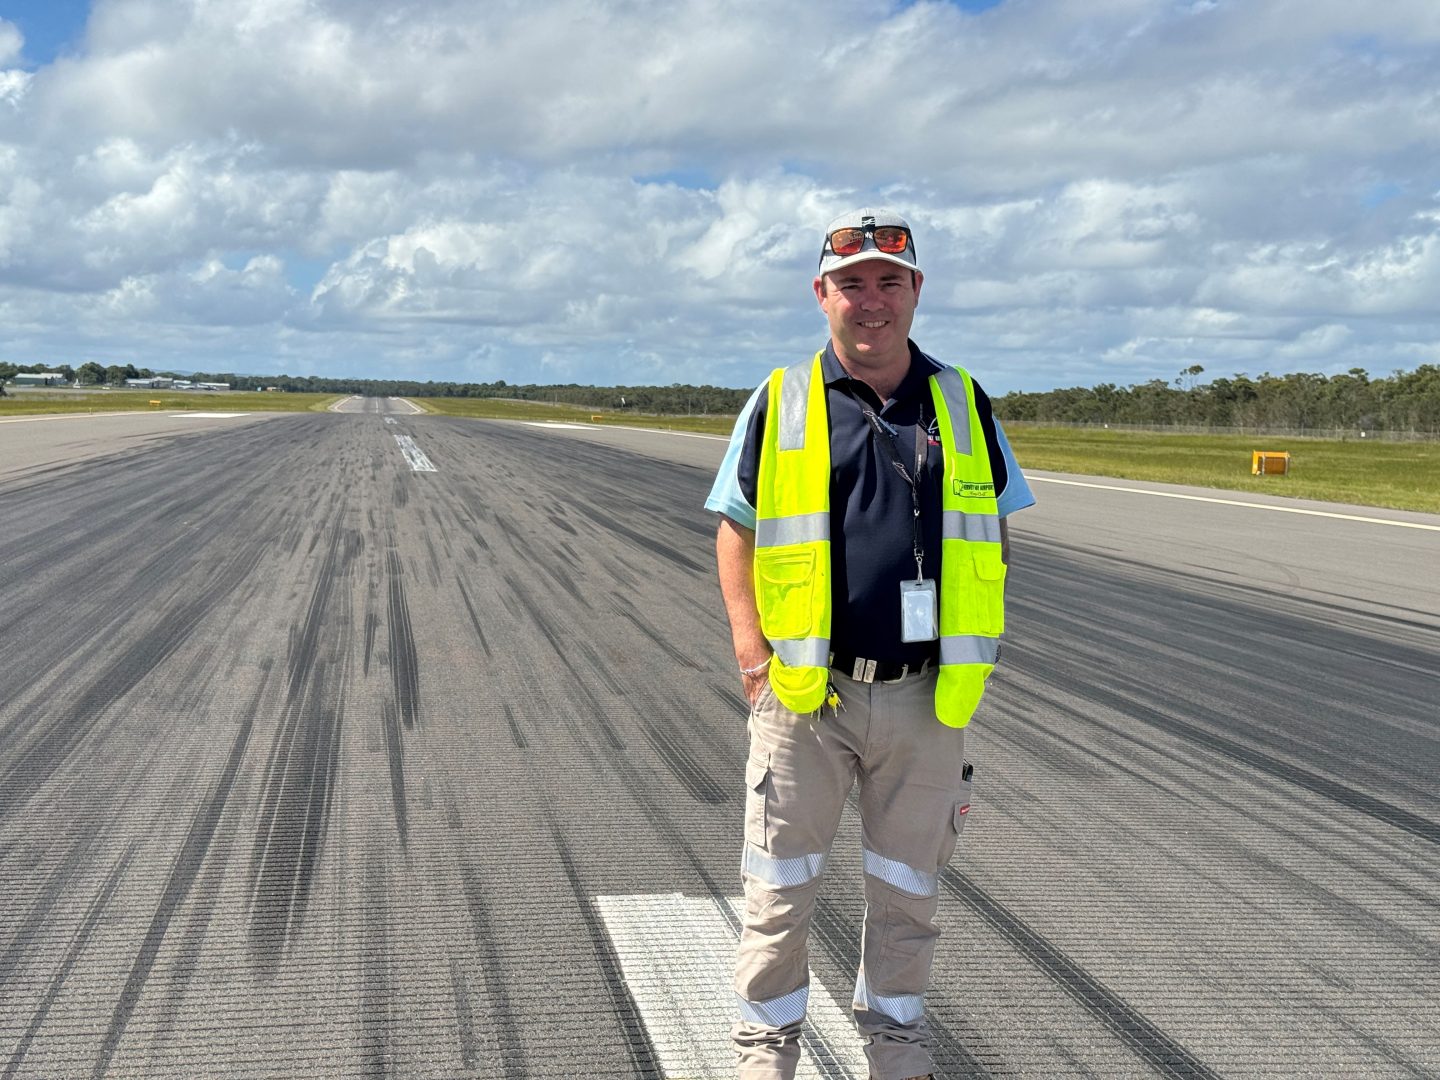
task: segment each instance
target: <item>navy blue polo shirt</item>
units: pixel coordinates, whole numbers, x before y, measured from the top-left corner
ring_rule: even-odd
[[[939,581],[941,552],[943,457],[928,379],[943,366],[911,344],[911,366],[890,400],[882,403],[868,384],[848,376],[828,342],[822,357],[830,429],[831,477],[832,651],[837,655],[864,657],[884,662],[917,663],[936,655],[937,642],[902,643],[900,625],[900,582],[916,578],[912,531],[913,505],[911,489],[878,439],[889,439],[907,471],[914,475],[917,425],[925,425],[924,458],[919,487],[925,577]],[[737,467],[739,487],[750,504],[756,506],[760,450],[766,427],[768,395],[761,393],[750,418]],[[976,406],[984,430],[997,497],[1007,485],[1007,467],[996,433],[989,399],[975,383]],[[868,408],[898,432],[895,437],[879,433],[864,414]]]

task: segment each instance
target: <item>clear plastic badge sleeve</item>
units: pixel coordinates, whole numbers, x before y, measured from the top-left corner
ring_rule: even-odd
[[[908,643],[936,640],[938,636],[938,615],[936,582],[932,579],[906,580],[901,583],[902,642]]]

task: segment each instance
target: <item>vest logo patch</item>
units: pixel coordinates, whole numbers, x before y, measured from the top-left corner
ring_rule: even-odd
[[[984,498],[988,499],[994,497],[994,486],[992,481],[986,483],[963,481],[957,479],[953,481],[953,493],[961,497],[972,498]]]

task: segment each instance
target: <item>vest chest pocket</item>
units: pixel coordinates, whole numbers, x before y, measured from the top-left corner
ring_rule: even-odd
[[[989,636],[1000,636],[1004,629],[1004,586],[1007,570],[998,545],[979,545],[973,551],[975,575],[977,579],[976,600],[976,609],[978,624],[975,632]]]
[[[754,566],[761,619],[761,631],[770,639],[792,639],[810,637],[815,624],[814,602],[816,551],[804,548],[757,549]]]

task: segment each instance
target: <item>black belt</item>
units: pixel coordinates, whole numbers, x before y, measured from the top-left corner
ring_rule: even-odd
[[[856,681],[868,683],[875,682],[896,682],[910,675],[919,674],[937,665],[939,656],[931,656],[918,663],[902,663],[870,660],[866,658],[836,654],[831,657],[831,668]]]

